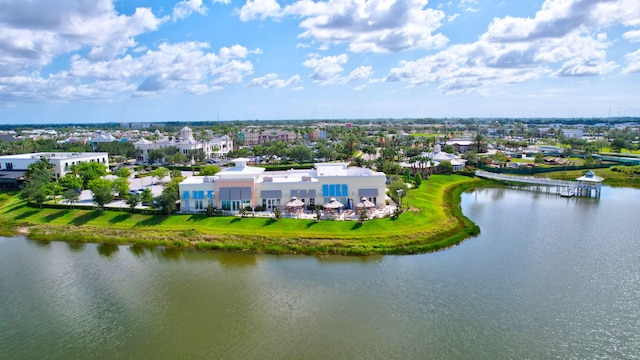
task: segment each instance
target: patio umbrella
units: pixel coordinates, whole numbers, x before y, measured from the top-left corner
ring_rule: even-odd
[[[295,196],[290,199],[292,200],[285,204],[286,209],[289,211],[293,212],[294,210],[298,210],[304,207],[305,203],[300,200],[296,197]]]
[[[362,201],[356,205],[359,208],[365,207],[366,208],[371,208],[375,207],[375,204],[367,199],[368,198],[364,197],[360,200]]]
[[[306,204],[300,200],[296,197],[295,196],[291,198],[291,201],[290,201],[284,206],[294,208],[302,207]]]
[[[334,198],[332,198],[331,197],[330,202],[323,204],[324,208],[329,209],[338,209],[343,207],[345,206]]]

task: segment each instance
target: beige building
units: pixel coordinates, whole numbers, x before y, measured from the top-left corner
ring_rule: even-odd
[[[201,176],[187,178],[180,185],[181,212],[195,212],[204,211],[209,204],[218,209],[238,211],[242,208],[262,207],[267,211],[282,207],[294,197],[303,202],[306,208],[327,203],[333,198],[344,204],[346,209],[353,208],[363,197],[377,205],[385,205],[386,175],[366,168],[348,167],[348,163],[317,163],[314,169],[266,172],[264,168],[247,166],[248,159],[234,159],[235,167],[224,170],[214,176],[205,177]]]

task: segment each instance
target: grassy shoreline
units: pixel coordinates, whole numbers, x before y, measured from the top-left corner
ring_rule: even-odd
[[[468,238],[479,234],[480,229],[462,214],[460,203],[461,193],[469,188],[486,185],[487,181],[456,175],[435,175],[418,189],[412,189],[409,193],[408,202],[411,208],[396,219],[387,218],[367,221],[363,224],[353,221],[323,221],[288,219],[241,218],[237,217],[207,217],[203,215],[178,214],[169,216],[133,214],[127,212],[74,209],[40,209],[31,207],[16,196],[9,197],[0,207],[1,235],[21,233],[34,240],[49,241],[88,242],[116,244],[129,244],[175,248],[191,248],[224,251],[243,251],[260,253],[331,254],[347,255],[406,254],[422,253],[444,249],[458,244]]]

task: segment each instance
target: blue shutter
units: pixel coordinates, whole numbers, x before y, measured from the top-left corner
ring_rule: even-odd
[[[342,195],[340,196],[347,197],[348,195],[348,186],[346,184],[342,184]]]
[[[189,193],[188,191],[184,191],[183,194],[183,199],[189,199]]]
[[[329,195],[329,186],[328,184],[324,184],[323,186],[322,184],[322,196],[324,197],[328,197]]]

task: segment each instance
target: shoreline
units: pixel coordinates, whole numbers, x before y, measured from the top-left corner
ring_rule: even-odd
[[[388,218],[369,220],[364,223],[289,219],[272,220],[229,217],[210,217],[195,215],[142,215],[107,210],[103,213],[95,210],[69,209],[37,209],[16,201],[5,206],[0,216],[7,223],[2,232],[24,235],[30,239],[42,241],[63,241],[73,243],[100,243],[208,250],[278,254],[350,255],[413,254],[430,252],[447,249],[479,234],[480,228],[461,213],[460,200],[463,191],[491,183],[479,179],[453,175],[433,176],[420,187],[409,192],[410,210],[405,210],[397,220]],[[138,222],[123,227],[122,223],[140,217]],[[67,217],[71,218],[69,222],[60,221]],[[38,223],[38,215],[45,221]],[[221,234],[220,229],[229,229]]]

